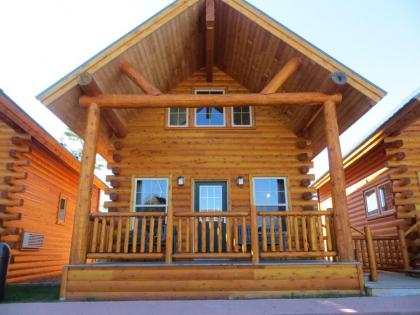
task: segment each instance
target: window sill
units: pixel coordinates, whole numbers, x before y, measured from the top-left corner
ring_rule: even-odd
[[[378,214],[370,215],[372,216],[367,216],[367,220],[369,221],[377,219],[379,219],[391,216],[395,214],[396,213],[395,208],[394,209],[388,210],[384,212]]]

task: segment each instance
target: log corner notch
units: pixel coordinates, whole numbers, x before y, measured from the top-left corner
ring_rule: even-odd
[[[353,243],[352,239],[345,186],[345,178],[339,138],[339,133],[336,109],[336,104],[333,100],[328,100],[323,104],[323,109],[325,121],[325,134],[326,138],[329,164],[329,170],[331,181],[331,195],[332,199],[334,224],[337,248],[339,259],[341,261],[354,261]]]
[[[124,138],[128,133],[125,120],[116,110],[110,109],[102,111],[103,117],[112,130],[116,137],[120,138]],[[78,83],[81,89],[86,96],[98,96],[103,94],[102,91],[91,73],[84,72],[80,75]]]
[[[215,21],[215,7],[214,0],[206,0],[206,17],[205,21],[206,33],[206,70],[207,82],[212,82],[213,80],[214,53]]]

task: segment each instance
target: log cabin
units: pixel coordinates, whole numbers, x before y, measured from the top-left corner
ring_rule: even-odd
[[[0,89],[0,159],[1,171],[0,228],[0,242],[6,242],[11,248],[11,263],[9,267],[7,280],[9,284],[37,281],[58,277],[62,274],[63,266],[69,262],[70,247],[80,168],[80,163],[57,141],[32,119]],[[95,177],[92,192],[90,209],[93,213],[98,211],[100,192],[105,188],[105,184]]]
[[[343,161],[345,173],[347,198],[350,223],[352,227],[356,258],[367,266],[368,262],[366,250],[366,230],[372,234],[375,250],[375,261],[378,269],[385,269],[406,270],[417,267],[419,249],[420,245],[420,161],[419,157],[420,149],[420,92],[412,97],[396,112],[379,127],[348,155]],[[330,202],[331,192],[331,181],[327,173],[314,184],[321,204]]]
[[[61,291],[61,299],[181,299],[270,297],[300,294],[341,293],[360,293],[365,288],[361,264],[354,259],[344,184],[339,135],[382,98],[385,92],[246,2],[238,0],[186,0],[175,2],[136,28],[38,95],[38,99],[85,140],[70,263],[64,269]],[[317,212],[316,190],[311,186],[312,157],[328,146],[334,200],[332,209]],[[112,200],[105,203],[108,213],[89,213],[94,163],[93,157],[97,151],[105,157],[113,174],[107,178],[112,187],[106,190]]]

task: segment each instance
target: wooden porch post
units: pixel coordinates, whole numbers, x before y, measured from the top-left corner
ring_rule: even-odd
[[[72,239],[70,259],[70,264],[82,264],[86,262],[89,220],[89,214],[91,206],[91,195],[94,177],[94,173],[98,135],[100,122],[100,109],[98,105],[93,102],[87,109],[87,120],[85,132],[83,153],[82,156],[77,199],[74,217],[74,221]]]
[[[348,210],[345,188],[345,179],[342,161],[341,149],[339,139],[339,135],[335,102],[331,100],[327,100],[324,104],[323,107],[325,122],[325,130],[329,162],[329,170],[332,188],[331,192],[332,198],[335,233],[338,255],[340,261],[354,261],[354,254]]]
[[[259,252],[258,231],[258,220],[256,206],[252,204],[251,209],[250,215],[251,231],[251,243],[252,261],[255,265],[259,263]],[[245,230],[244,228],[242,233],[244,233],[246,229]]]

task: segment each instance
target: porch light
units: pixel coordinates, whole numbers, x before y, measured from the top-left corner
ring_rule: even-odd
[[[184,176],[179,176],[177,179],[178,186],[184,186],[185,182],[185,180]]]
[[[236,180],[238,186],[243,186],[244,184],[244,177],[242,176],[238,176]]]

